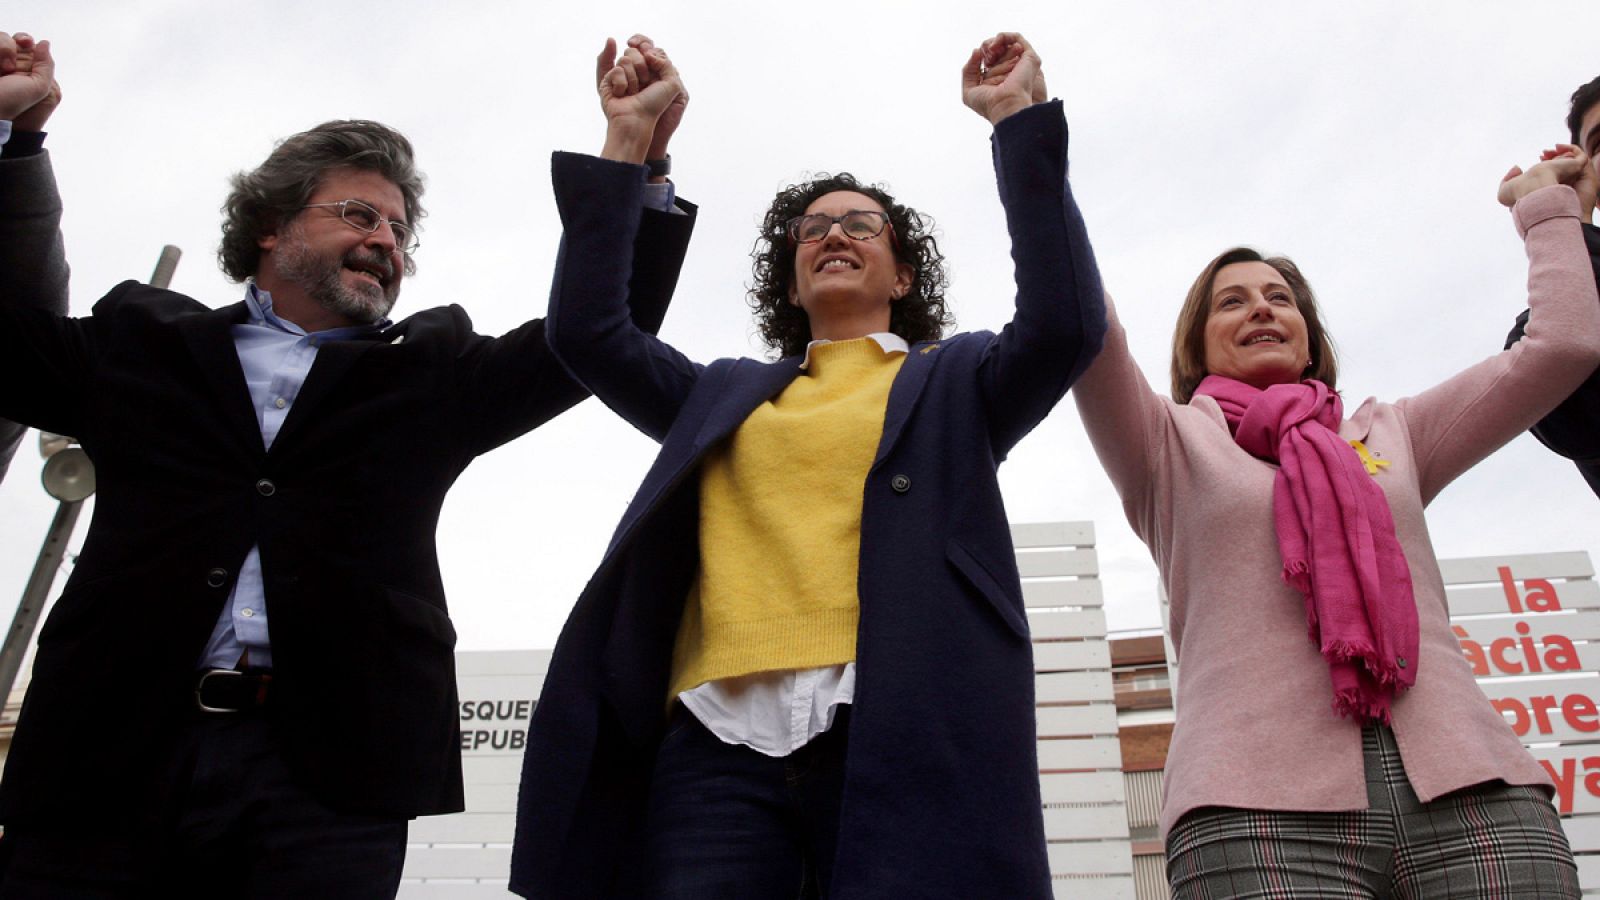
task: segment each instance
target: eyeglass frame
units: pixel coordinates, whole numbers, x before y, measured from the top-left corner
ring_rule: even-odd
[[[887,213],[876,210],[849,210],[841,216],[833,216],[823,213],[808,213],[793,217],[785,223],[785,233],[791,244],[797,246],[803,244],[817,243],[825,239],[836,224],[841,226],[841,233],[850,240],[861,241],[871,240],[881,236],[887,229],[893,247],[898,249],[900,245],[892,220]],[[842,227],[843,221],[848,216],[863,214],[878,217],[884,224],[875,234],[864,237],[856,237]],[[795,232],[798,223],[813,216],[832,220],[822,236],[808,241],[799,239]]]
[[[347,225],[365,234],[375,234],[381,225],[388,224],[396,241],[396,248],[402,253],[410,257],[420,246],[420,239],[414,228],[405,222],[390,219],[366,202],[353,198],[349,199],[304,205],[300,209],[339,207],[338,216]],[[364,228],[346,217],[346,212],[351,203],[371,212],[377,221],[371,229]],[[402,233],[409,236],[410,246],[400,237]]]

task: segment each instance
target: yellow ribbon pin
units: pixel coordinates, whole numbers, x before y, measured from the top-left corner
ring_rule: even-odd
[[[1377,475],[1380,468],[1386,468],[1392,464],[1388,461],[1375,458],[1361,440],[1351,440],[1347,441],[1358,454],[1366,471],[1370,475]]]

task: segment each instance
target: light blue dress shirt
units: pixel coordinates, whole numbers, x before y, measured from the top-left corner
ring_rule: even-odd
[[[265,447],[270,449],[313,365],[320,345],[328,341],[350,339],[383,330],[391,321],[326,330],[312,334],[273,313],[271,295],[250,282],[244,299],[249,312],[247,321],[232,327],[231,332]],[[270,667],[271,652],[259,546],[254,546],[244,560],[230,597],[213,629],[199,664],[205,668],[234,668],[247,650],[250,667]]]

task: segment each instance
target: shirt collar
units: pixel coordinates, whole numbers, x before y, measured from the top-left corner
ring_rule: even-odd
[[[245,301],[248,311],[248,322],[282,332],[307,337],[307,332],[297,324],[275,315],[271,294],[250,279],[246,285]],[[341,340],[379,332],[391,325],[393,321],[386,316],[377,322],[324,330],[317,333],[320,340]]]
[[[886,355],[897,353],[905,354],[909,352],[909,344],[905,339],[895,334],[887,332],[869,334],[865,336],[875,342]],[[809,366],[812,349],[816,347],[834,342],[826,339],[817,339],[808,343],[800,368],[805,371]]]

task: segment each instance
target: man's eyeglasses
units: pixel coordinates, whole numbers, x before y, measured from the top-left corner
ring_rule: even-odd
[[[311,204],[301,208],[338,208],[341,219],[346,223],[364,233],[374,233],[382,224],[388,224],[394,236],[397,247],[400,251],[408,255],[414,253],[420,245],[420,241],[413,229],[404,223],[385,218],[378,210],[360,200],[349,199],[340,201]]]
[[[888,226],[893,234],[887,215],[878,211],[852,210],[840,216],[832,216],[824,214],[811,214],[795,217],[787,223],[787,233],[794,242],[801,244],[819,242],[827,236],[835,223],[840,224],[844,235],[854,240],[866,240],[879,236]]]

